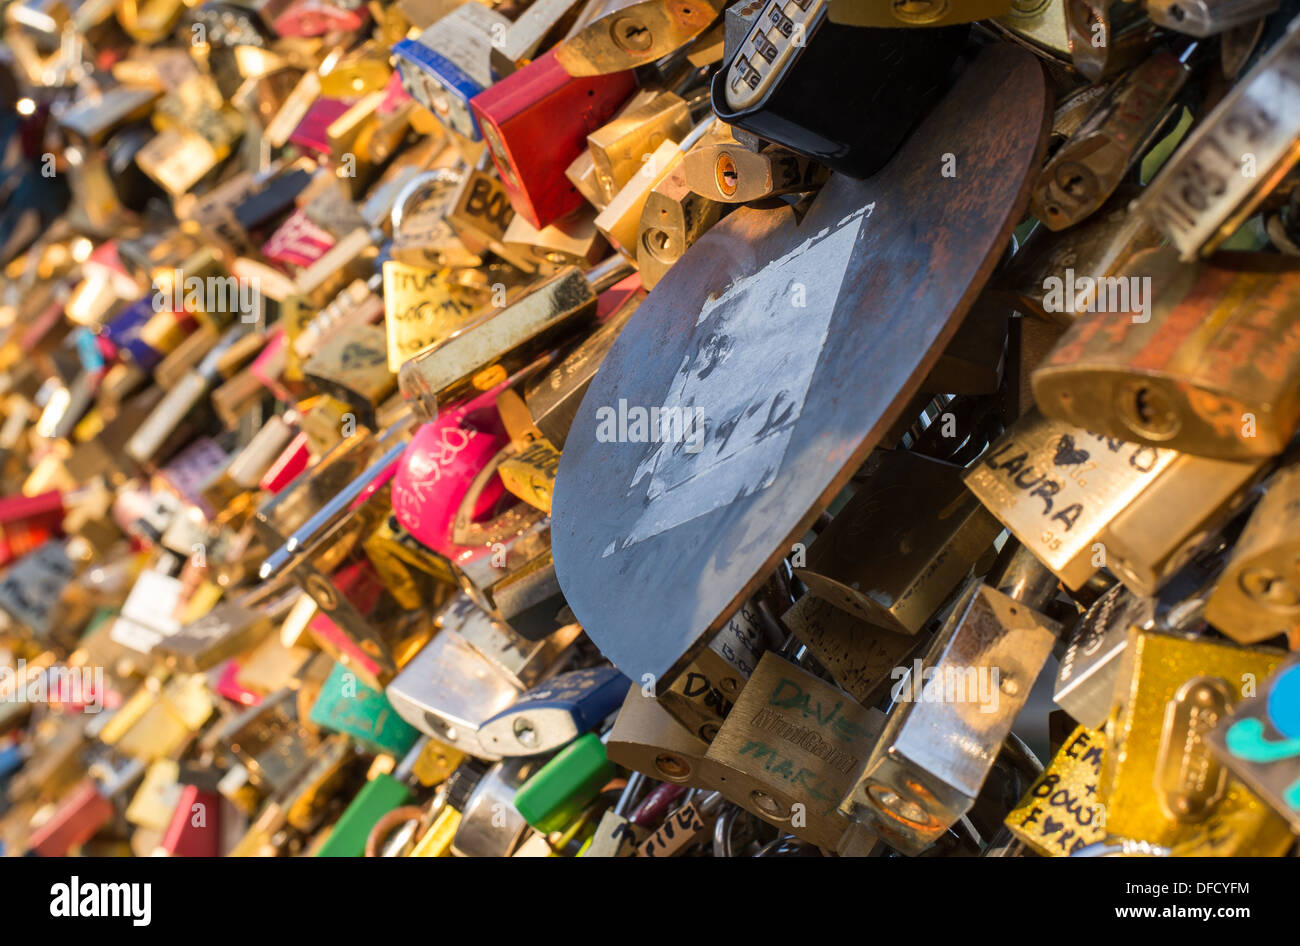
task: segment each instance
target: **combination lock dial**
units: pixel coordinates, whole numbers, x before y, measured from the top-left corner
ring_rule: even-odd
[[[735,48],[727,50],[725,67],[715,75],[711,88],[713,109],[721,120],[807,156],[851,177],[866,178],[880,169],[947,88],[969,32],[969,24],[922,30],[860,28],[836,24],[827,19],[827,0],[768,0]]]

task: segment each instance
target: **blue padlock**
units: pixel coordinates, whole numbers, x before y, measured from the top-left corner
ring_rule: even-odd
[[[469,100],[491,85],[490,54],[494,41],[500,42],[510,24],[509,19],[481,4],[467,2],[432,24],[416,38],[400,40],[392,48],[404,88],[419,103],[427,108],[445,125],[460,135],[475,141],[481,140],[481,133],[469,107]]]
[[[112,318],[104,327],[104,334],[117,348],[122,349],[146,371],[151,370],[163,357],[140,339],[141,329],[155,314],[150,296],[146,296],[126,307]]]
[[[7,785],[9,779],[17,770],[21,768],[25,760],[20,744],[15,742],[0,749],[0,789]]]
[[[483,723],[479,735],[485,746],[504,757],[533,755],[558,749],[597,726],[620,707],[631,682],[613,666],[599,666],[563,673],[542,683],[521,695],[514,704]]]

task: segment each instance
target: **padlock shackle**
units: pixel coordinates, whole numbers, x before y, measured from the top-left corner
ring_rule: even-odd
[[[464,173],[458,170],[447,168],[440,168],[419,173],[409,180],[395,196],[390,214],[392,229],[394,237],[401,228],[409,203],[431,191],[439,184],[454,186],[459,185],[464,179]]]
[[[1033,553],[1012,536],[1008,537],[985,581],[988,585],[1036,611],[1043,612],[1058,593],[1058,579]]]
[[[584,276],[590,284],[594,292],[599,293],[611,287],[635,271],[634,264],[620,254],[615,254],[586,270]]]
[[[329,535],[334,525],[345,516],[354,501],[374,482],[395,468],[408,444],[403,438],[383,453],[380,458],[340,491],[288,537],[284,544],[270,554],[259,569],[259,579],[265,582],[307,556]]]

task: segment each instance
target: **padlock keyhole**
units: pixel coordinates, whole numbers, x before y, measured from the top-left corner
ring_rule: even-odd
[[[643,24],[630,18],[621,18],[612,25],[612,35],[617,45],[629,51],[638,52],[644,52],[650,48],[653,39],[651,31]]]

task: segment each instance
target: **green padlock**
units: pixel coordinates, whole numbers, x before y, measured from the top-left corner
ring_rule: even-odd
[[[366,842],[373,827],[384,815],[406,803],[413,793],[409,787],[388,773],[380,773],[368,782],[356,796],[335,824],[328,837],[316,853],[317,857],[358,857],[364,854]]]
[[[398,715],[383,692],[366,686],[350,671],[337,662],[322,687],[320,694],[310,713],[310,720],[321,727],[348,735],[372,752],[387,753],[396,757],[405,756],[421,734]]]
[[[392,773],[382,772],[367,782],[338,819],[327,838],[315,855],[319,857],[356,857],[364,855],[367,841],[373,828],[385,815],[407,803],[413,794],[411,776],[419,758],[430,738],[421,735]]]
[[[541,768],[519,788],[514,800],[515,808],[533,828],[545,834],[566,827],[594,800],[601,790],[617,773],[615,765],[608,760],[603,742],[595,733],[587,733],[571,743]]]

